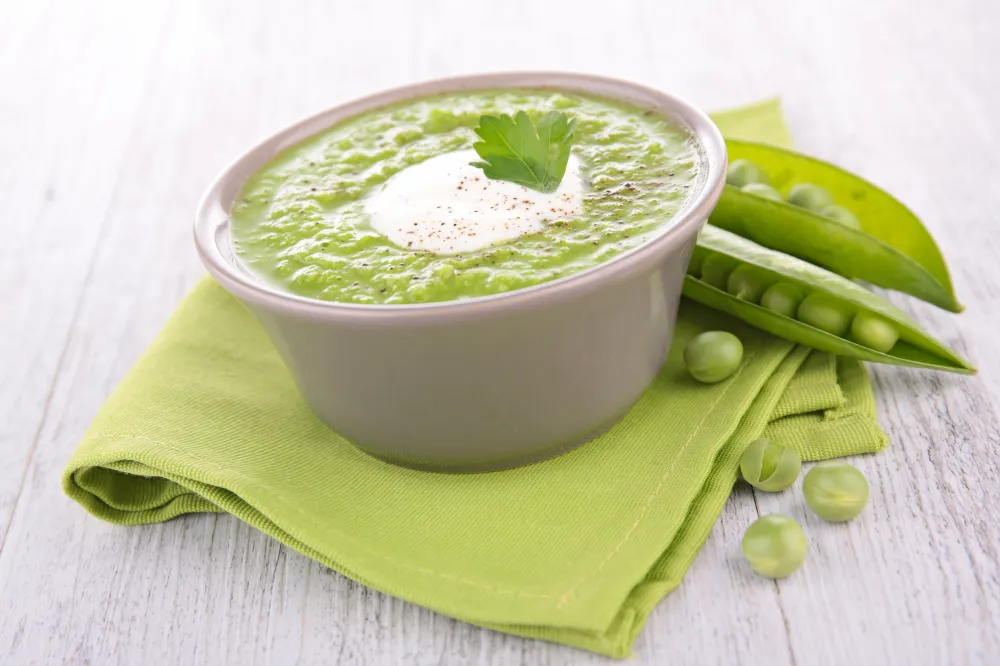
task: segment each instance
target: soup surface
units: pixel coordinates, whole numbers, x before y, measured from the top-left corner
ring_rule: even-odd
[[[323,300],[361,304],[410,304],[482,297],[540,284],[591,268],[630,250],[663,231],[699,187],[701,158],[697,141],[685,127],[650,111],[595,97],[550,91],[505,89],[427,97],[371,111],[334,126],[276,156],[248,180],[232,208],[232,240],[241,263],[262,280],[294,294]],[[471,145],[479,139],[473,131],[483,114],[514,113],[524,110],[534,119],[553,109],[576,119],[575,139],[565,176],[556,192],[547,195],[507,181],[491,180],[468,163],[479,160]]]

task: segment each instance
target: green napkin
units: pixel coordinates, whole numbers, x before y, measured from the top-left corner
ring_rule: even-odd
[[[276,352],[247,310],[207,278],[182,303],[151,347],[110,397],[69,462],[62,481],[67,494],[100,519],[126,525],[159,522],[188,512],[227,511],[293,548],[366,585],[463,620],[502,631],[569,644],[613,656],[625,656],[655,603],[677,586],[712,527],[736,480],[738,459],[747,443],[764,434],[781,436],[809,459],[876,451],[886,442],[874,419],[874,399],[862,365],[798,347],[694,303],[683,303],[672,348],[663,370],[636,407],[607,434],[560,458],[512,470],[474,475],[435,474],[396,467],[363,454],[320,423],[303,403]],[[728,329],[742,338],[745,358],[735,377],[716,385],[698,385],[684,370],[681,355],[686,340],[708,329]],[[757,124],[770,113],[770,127],[783,127],[776,108],[748,113]]]

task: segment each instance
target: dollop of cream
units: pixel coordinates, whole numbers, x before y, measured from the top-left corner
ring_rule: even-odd
[[[541,193],[514,183],[488,179],[481,169],[469,164],[480,159],[474,150],[463,150],[436,156],[400,171],[365,200],[364,206],[373,228],[401,247],[443,254],[457,254],[506,243],[525,235],[540,232],[547,223],[581,214],[584,190],[579,161],[571,155],[564,178],[554,193]]]

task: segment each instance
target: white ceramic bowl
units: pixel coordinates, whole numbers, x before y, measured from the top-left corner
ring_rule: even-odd
[[[658,373],[670,343],[686,267],[698,234],[717,201],[725,182],[726,148],[719,131],[705,114],[676,97],[633,83],[589,75],[538,72],[477,75],[438,80],[390,90],[329,109],[297,123],[257,145],[223,171],[200,202],[194,236],[202,259],[213,277],[251,310],[270,336],[314,412],[333,429],[369,453],[400,464],[437,470],[470,471],[508,467],[546,458],[583,443],[607,429],[631,407]],[[573,91],[615,99],[662,114],[690,128],[701,145],[701,179],[687,204],[661,234],[628,253],[580,273],[529,288],[471,300],[415,305],[359,305],[319,301],[285,293],[255,278],[239,265],[230,246],[229,209],[248,177],[279,152],[347,118],[403,100],[441,93],[498,88],[522,88]]]

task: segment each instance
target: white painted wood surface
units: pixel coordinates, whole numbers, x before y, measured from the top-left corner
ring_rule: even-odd
[[[488,70],[561,68],[621,76],[674,91],[711,110],[781,94],[800,147],[866,175],[901,197],[925,218],[949,259],[967,312],[956,317],[898,296],[892,299],[980,365],[980,377],[969,379],[890,368],[874,369],[880,420],[892,437],[888,451],[856,461],[874,486],[870,509],[859,519],[840,527],[822,523],[803,510],[797,493],[757,496],[739,487],[680,589],[657,607],[636,646],[636,662],[654,664],[986,664],[1000,661],[1000,185],[1000,40],[1000,6],[993,0],[877,0],[737,2],[644,0],[346,2],[1,0],[0,5],[0,531],[0,664],[584,664],[608,661],[577,650],[478,629],[361,587],[226,516],[190,516],[162,525],[125,529],[93,520],[61,494],[58,474],[92,416],[202,271],[191,247],[189,225],[200,192],[223,165],[252,142],[306,113],[380,88],[435,76]],[[780,510],[801,520],[810,536],[811,556],[803,572],[777,584],[753,576],[739,558],[739,538],[757,514]]]

